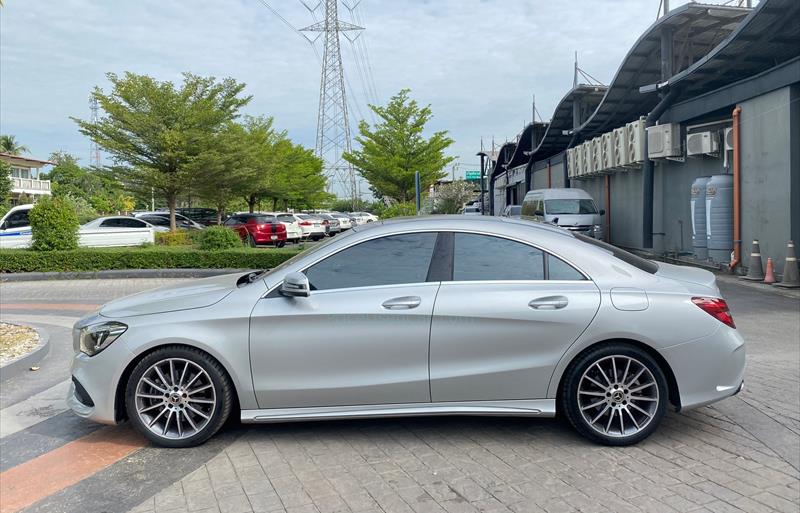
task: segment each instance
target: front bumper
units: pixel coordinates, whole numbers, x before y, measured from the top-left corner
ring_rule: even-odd
[[[67,404],[77,416],[105,424],[116,424],[115,404],[117,385],[124,369],[134,356],[122,341],[116,340],[103,351],[92,357],[79,352],[73,356],[71,370],[73,380],[67,395]],[[79,387],[83,388],[82,392]]]
[[[689,409],[704,406],[736,394],[743,388],[744,376],[746,364],[745,343],[739,332],[720,323],[720,326],[712,335],[685,343],[663,349],[659,351],[669,364],[675,376],[680,395],[681,409]]]

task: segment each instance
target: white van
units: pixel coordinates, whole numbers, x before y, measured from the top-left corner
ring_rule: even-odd
[[[528,191],[523,201],[521,215],[527,217],[557,225],[566,229],[599,239],[604,239],[601,217],[605,214],[604,210],[598,210],[592,197],[585,190],[574,188],[552,188]]]

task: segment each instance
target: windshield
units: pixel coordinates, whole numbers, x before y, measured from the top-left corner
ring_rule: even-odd
[[[520,206],[510,206],[508,212],[509,215],[520,215],[522,207]]]
[[[596,214],[597,210],[592,199],[553,199],[545,201],[545,212],[547,215],[570,214]]]

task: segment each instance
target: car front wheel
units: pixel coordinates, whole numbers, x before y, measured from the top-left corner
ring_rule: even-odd
[[[169,346],[150,353],[139,362],[131,373],[126,389],[126,407],[129,419],[136,428],[155,444],[167,447],[189,447],[203,443],[220,429],[228,417],[233,406],[233,388],[225,372],[219,364],[205,353],[196,349],[180,346]]]
[[[647,352],[628,344],[616,343],[598,347],[578,357],[566,371],[561,398],[561,409],[578,432],[589,439],[607,445],[621,446],[635,444],[649,436],[657,427],[665,413],[668,400],[668,390],[665,376],[658,364]]]

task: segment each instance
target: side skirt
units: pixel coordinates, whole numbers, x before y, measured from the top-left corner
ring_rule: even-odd
[[[262,423],[359,418],[449,415],[555,417],[555,399],[537,399],[532,400],[483,401],[463,402],[421,403],[319,407],[264,409],[241,410],[241,419],[242,423]]]

